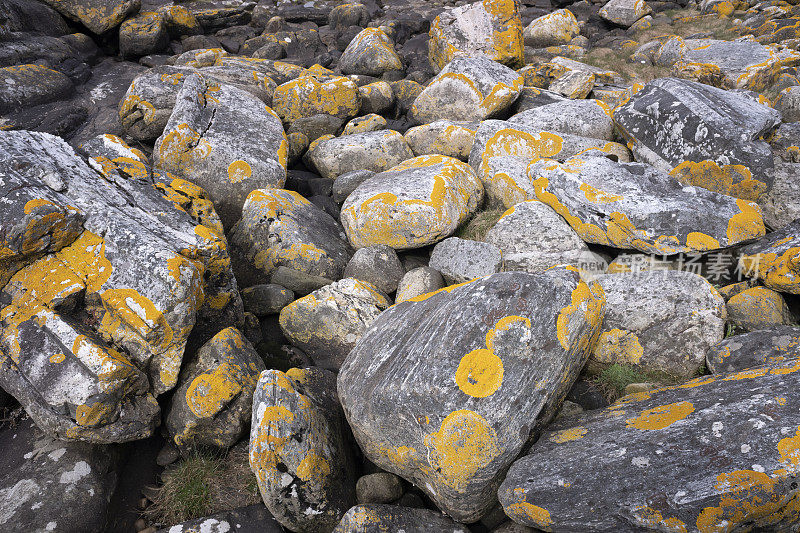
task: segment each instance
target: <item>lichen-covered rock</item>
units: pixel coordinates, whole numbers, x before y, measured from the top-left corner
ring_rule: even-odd
[[[141,0],[44,0],[50,5],[66,17],[83,25],[95,34],[102,34],[118,26],[131,14],[139,10],[141,4]]]
[[[340,204],[344,202],[349,195],[362,183],[376,174],[373,170],[355,170],[339,175],[335,180],[332,189],[334,201]]]
[[[259,317],[265,316],[270,314],[279,313],[282,308],[294,301],[295,297],[293,291],[280,285],[270,283],[266,284],[253,285],[241,291],[242,299],[245,311],[250,312]]]
[[[397,250],[416,248],[437,242],[448,236],[477,209],[483,197],[483,187],[470,167],[465,163],[445,156],[433,155],[413,158],[370,178],[357,187],[348,197],[342,206],[341,220],[351,244],[356,248],[385,244]]]
[[[792,86],[781,91],[775,102],[775,107],[781,114],[783,122],[796,122],[800,121],[800,87]]]
[[[201,189],[170,176],[151,173],[141,162],[128,158],[90,160],[91,167],[60,139],[46,134],[18,131],[0,135],[0,161],[2,165],[2,234],[15,240],[1,246],[3,262],[16,270],[0,290],[0,386],[18,399],[42,429],[61,438],[107,443],[141,439],[153,433],[160,412],[154,396],[175,387],[187,340],[195,325],[213,317],[219,329],[241,318],[241,305],[219,220],[204,213],[214,211]]]
[[[737,326],[749,331],[780,325],[790,325],[796,323],[783,297],[780,293],[765,287],[752,287],[732,296],[727,302],[727,309],[729,321]]]
[[[795,294],[800,294],[800,218],[776,231],[772,232],[755,242],[740,248],[741,264],[745,272],[756,275],[766,286],[777,291]]]
[[[249,341],[236,328],[230,327],[221,331],[199,349],[196,355],[182,371],[181,382],[172,399],[166,418],[166,425],[173,442],[184,454],[195,450],[225,450],[233,446],[246,432],[251,416],[253,392],[260,373],[265,369],[264,363]]]
[[[446,65],[415,99],[411,109],[414,119],[422,123],[427,123],[442,119],[469,121],[479,121],[498,114],[506,109],[516,100],[524,83],[523,77],[508,67],[484,57],[456,57]]]
[[[799,398],[794,392],[798,361],[763,366],[732,374],[701,377],[684,384],[627,396],[607,409],[558,423],[534,445],[527,456],[514,462],[498,494],[506,514],[518,523],[553,531],[619,531],[648,530],[700,532],[711,531],[789,530],[798,520],[796,477],[800,468]]]
[[[366,28],[352,39],[339,60],[339,68],[343,74],[359,74],[378,77],[389,71],[401,71],[403,67],[402,61],[395,50],[393,40],[380,28]]]
[[[780,115],[773,109],[746,96],[695,82],[670,78],[661,78],[650,82],[626,102],[614,109],[614,119],[624,135],[632,144],[632,150],[638,161],[648,163],[663,171],[670,172],[683,183],[694,185],[747,200],[755,200],[771,188],[772,155],[768,145],[759,139],[779,123]]]
[[[260,276],[269,275],[279,266],[284,266],[309,274],[339,279],[352,253],[339,223],[321,209],[293,191],[281,189],[264,189],[254,191],[247,197],[240,222],[232,229],[231,240],[237,247],[250,269],[256,270],[251,274],[242,277],[256,279]]]
[[[119,28],[119,40],[120,54],[124,57],[134,58],[158,52],[165,48],[169,41],[169,35],[167,29],[166,17],[160,12],[141,12],[125,21]]]
[[[559,133],[563,133],[609,141],[613,139],[613,122],[610,108],[601,101],[589,99],[590,100],[566,100],[547,104],[521,112],[509,118],[507,122],[523,125],[533,129]]]
[[[395,300],[397,304],[437,290],[445,287],[444,279],[439,271],[427,266],[421,266],[408,271],[399,282]]]
[[[155,533],[229,533],[235,531],[239,533],[281,533],[285,531],[265,507],[262,502],[244,507],[225,511],[201,518],[194,519],[156,531]]]
[[[372,113],[350,120],[345,126],[342,132],[342,136],[381,130],[385,129],[387,125],[387,120],[380,115]]]
[[[391,307],[377,319],[348,356],[338,375],[338,391],[347,419],[364,454],[381,469],[400,475],[425,491],[439,507],[456,520],[474,522],[489,511],[495,500],[495,493],[508,465],[521,451],[537,423],[546,423],[555,413],[588,356],[603,318],[603,296],[595,285],[587,286],[573,269],[558,268],[539,275],[523,273],[500,273],[424,295]]]
[[[626,249],[634,248],[647,253],[664,254],[710,251],[763,236],[765,229],[760,211],[756,203],[734,198],[699,187],[683,186],[667,174],[642,163],[618,163],[604,157],[589,157],[584,159],[574,158],[564,163],[542,160],[529,166],[528,173],[539,200],[549,205],[571,225],[586,242]]]
[[[334,179],[343,174],[358,170],[369,170],[375,172],[382,172],[414,156],[401,134],[392,130],[382,130],[349,135],[335,138],[323,139],[310,147],[307,156],[322,177]]]
[[[455,121],[444,119],[411,128],[403,135],[415,156],[438,154],[462,160],[467,162],[479,124],[475,122]]]
[[[600,9],[599,14],[603,19],[618,25],[626,27],[630,27],[640,19],[645,16],[651,13],[652,9],[646,4],[645,0],[610,0]]]
[[[402,496],[404,491],[402,480],[394,474],[386,472],[377,472],[377,473],[365,475],[359,478],[356,484],[356,489],[357,501],[362,504],[375,503],[390,503],[397,500]]]
[[[524,58],[523,28],[519,11],[519,3],[515,0],[482,0],[477,2],[446,10],[439,14],[431,24],[428,56],[431,65],[437,72],[459,55],[472,56],[483,56],[512,67],[522,66]]]
[[[707,366],[712,373],[717,374],[740,371],[768,363],[775,363],[800,357],[800,328],[791,326],[775,326],[733,336],[726,338],[708,349],[706,356]]]
[[[331,531],[351,506],[355,504],[355,465],[347,443],[346,426],[336,395],[335,374],[313,367],[304,369],[292,368],[285,374],[277,370],[268,370],[262,373],[257,385],[253,400],[250,446],[250,465],[257,478],[260,491],[266,506],[282,525],[292,531],[325,532]]]
[[[591,92],[595,84],[596,79],[593,73],[581,70],[574,70],[563,73],[555,79],[548,85],[548,89],[564,96],[570,99],[584,99]]]
[[[406,272],[394,249],[385,245],[376,245],[369,247],[361,248],[356,251],[344,271],[344,278],[354,278],[369,283],[385,294],[389,294],[396,291],[399,282]]]
[[[800,194],[800,164],[796,163],[776,161],[772,175],[774,180],[770,190],[759,198],[758,203],[762,210],[765,224],[775,229],[781,228],[800,217],[800,206],[795,200]]]
[[[581,268],[582,264],[592,259],[594,255],[579,236],[552,208],[538,201],[533,200],[519,203],[507,210],[492,228],[487,232],[484,240],[502,250],[503,263],[505,271],[523,271],[531,273],[540,273],[558,264],[568,264]]]
[[[391,109],[395,101],[395,95],[391,85],[383,80],[358,87],[361,100],[360,114],[379,113],[384,113]]]
[[[573,38],[579,35],[580,29],[578,22],[572,12],[567,9],[558,9],[546,15],[536,18],[524,29],[523,34],[525,45],[537,48],[541,48],[569,43]]]
[[[311,357],[316,366],[336,370],[340,367],[344,359],[370,325],[390,304],[389,299],[371,284],[352,278],[347,278],[325,286],[300,299],[296,300],[282,310],[280,314],[280,323],[281,329],[288,340]]]
[[[188,179],[205,189],[211,196],[224,225],[229,228],[240,218],[245,198],[253,191],[261,188],[282,187],[285,182],[288,150],[286,137],[280,120],[273,111],[247,92],[227,84],[216,84],[195,73],[187,78],[177,97],[176,104],[163,133],[156,142],[154,150],[154,163],[156,167]]]
[[[18,109],[24,106],[31,106],[51,102],[71,95],[74,91],[73,83],[67,76],[60,72],[44,66],[35,64],[26,64],[4,67],[0,68],[0,80],[2,80],[2,91],[0,91],[0,112],[5,113]]]
[[[712,285],[699,275],[689,271],[663,271],[605,275],[597,279],[606,296],[606,310],[602,331],[591,356],[590,363],[631,365],[644,371],[662,372],[676,377],[685,378],[694,375],[704,363],[706,351],[724,338],[726,319],[725,301]]]
[[[503,260],[500,248],[490,243],[463,239],[456,237],[450,237],[438,243],[434,248],[431,255],[429,266],[439,271],[448,285],[465,282],[472,279],[492,274],[501,271],[503,267]]]
[[[357,116],[361,105],[360,94],[357,86],[350,78],[338,76],[326,76],[304,75],[276,87],[273,97],[272,107],[285,123],[289,123],[298,118],[312,116],[318,114],[329,114],[345,120]]]
[[[437,512],[430,510],[383,504],[366,504],[353,507],[346,513],[339,524],[332,532],[337,533],[369,533],[402,531],[406,533],[426,533],[433,531],[440,533],[468,533],[468,528]]]

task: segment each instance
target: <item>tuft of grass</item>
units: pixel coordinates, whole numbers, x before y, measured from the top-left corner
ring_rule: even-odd
[[[488,230],[496,224],[505,211],[504,209],[491,209],[477,212],[467,221],[458,228],[454,235],[455,236],[463,239],[479,241],[483,241]]]
[[[246,443],[233,448],[226,454],[213,455],[196,452],[164,471],[161,477],[162,483],[152,504],[145,512],[145,517],[153,525],[173,525],[189,520],[256,503],[261,501],[256,478],[249,468]]]
[[[634,383],[654,383],[667,385],[676,384],[683,381],[668,373],[659,371],[641,371],[630,365],[615,363],[604,368],[594,379],[595,382],[606,397],[607,400],[611,403],[620,397],[624,395],[624,391],[627,386]]]

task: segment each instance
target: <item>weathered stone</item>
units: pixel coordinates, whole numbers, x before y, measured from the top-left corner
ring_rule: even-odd
[[[343,274],[345,278],[354,278],[369,283],[385,294],[389,294],[395,291],[405,271],[394,249],[384,245],[377,245],[358,249],[355,253],[348,264]]]
[[[569,264],[580,268],[595,259],[594,255],[588,248],[580,237],[552,208],[538,201],[524,201],[510,208],[486,234],[484,241],[492,244],[501,250],[505,271],[523,271],[533,273],[540,273],[558,264]]]
[[[370,170],[376,172],[387,170],[404,161],[414,156],[401,134],[392,130],[382,130],[320,140],[317,144],[310,147],[307,155],[322,177],[334,179],[343,174],[358,170]]]
[[[358,479],[356,486],[357,501],[361,504],[378,503],[389,503],[394,501],[401,497],[403,493],[403,484],[401,479],[396,475],[386,472],[378,472],[378,473],[366,475]]]
[[[457,237],[450,237],[436,244],[431,255],[429,266],[440,272],[448,285],[465,282],[472,279],[492,274],[501,271],[503,266],[503,260],[500,248],[490,243],[462,239]]]
[[[312,116],[318,114],[329,114],[345,120],[357,116],[359,112],[361,104],[358,88],[354,82],[346,77],[305,75],[278,86],[275,90],[272,103],[274,109],[284,122],[289,123],[298,118]]]
[[[166,418],[166,425],[173,442],[185,455],[195,450],[225,450],[233,446],[246,432],[251,416],[253,390],[261,371],[265,370],[264,363],[249,341],[236,328],[230,327],[221,331],[199,349],[195,357],[181,372],[181,382],[172,399]]]
[[[617,163],[605,157],[590,157],[583,159],[574,158],[563,164],[544,159],[529,166],[528,173],[539,200],[549,205],[566,220],[586,242],[626,249],[634,248],[651,254],[695,253],[718,249],[763,236],[765,230],[759,207],[755,203],[734,198],[699,187],[683,186],[667,174],[642,163]]]
[[[365,181],[352,192],[342,206],[341,220],[351,244],[356,248],[385,244],[397,250],[416,248],[437,242],[448,236],[478,208],[483,196],[483,187],[468,164],[449,157],[435,155],[417,157],[406,161]]]
[[[44,0],[50,5],[66,17],[82,24],[96,34],[102,34],[120,25],[129,15],[138,11],[141,4],[140,0]]]
[[[347,123],[342,133],[343,136],[382,130],[386,128],[387,124],[387,120],[381,116],[373,113],[353,119]]]
[[[259,276],[270,275],[278,266],[284,266],[309,274],[335,279],[339,279],[352,253],[339,223],[322,210],[295,192],[282,189],[264,189],[254,191],[247,197],[240,222],[232,229],[231,240],[245,260],[246,266],[254,271],[249,274],[242,273],[243,278],[257,280]]]
[[[177,102],[163,133],[156,142],[154,150],[154,162],[156,167],[186,178],[206,189],[213,199],[215,207],[226,227],[230,227],[240,218],[245,198],[253,191],[260,188],[282,187],[285,182],[288,150],[286,137],[281,122],[272,110],[250,94],[235,87],[224,84],[217,84],[195,74],[187,78],[177,98]]]
[[[704,363],[706,350],[724,338],[726,318],[725,301],[709,282],[700,276],[686,271],[662,271],[605,275],[597,279],[606,297],[606,310],[602,331],[590,359],[590,363],[631,365],[645,372],[662,372],[680,378],[693,376]]]
[[[800,294],[800,220],[796,220],[777,231],[771,232],[754,243],[744,246],[740,250],[741,257],[740,261],[744,272],[755,275],[768,287],[777,291],[795,294]]]
[[[227,511],[205,517],[191,520],[156,531],[153,533],[228,533],[234,531],[238,533],[283,533],[283,529],[262,503],[260,503]]]
[[[371,533],[375,531],[403,531],[407,533],[426,533],[432,531],[443,533],[467,533],[468,529],[438,512],[426,509],[420,509],[383,504],[368,504],[354,506],[345,514],[338,526],[334,529],[334,533]]]
[[[403,135],[415,156],[438,154],[462,160],[467,162],[479,123],[471,122],[444,120],[437,121],[411,128]]]
[[[287,131],[289,133],[301,133],[305,134],[310,142],[315,141],[321,137],[328,135],[337,135],[342,129],[344,122],[341,118],[326,114],[318,114],[308,117],[303,117],[293,120]]]
[[[399,282],[395,302],[400,303],[412,299],[427,293],[432,292],[445,287],[444,279],[439,271],[427,266],[421,266],[408,271]]]
[[[370,170],[354,170],[340,175],[335,178],[332,191],[334,200],[338,203],[343,203],[350,194],[362,183],[371,177],[375,175],[375,172]]]
[[[570,10],[564,9],[560,9],[535,19],[524,29],[523,33],[525,45],[537,48],[567,44],[580,33],[580,28],[577,20]]]
[[[768,191],[772,183],[772,155],[768,145],[759,139],[778,124],[780,117],[775,110],[742,95],[690,81],[671,78],[661,78],[650,82],[627,102],[617,107],[614,112],[614,119],[630,142],[637,161],[646,162],[663,171],[670,172],[683,183],[698,186],[747,200],[754,200]]]
[[[141,12],[125,21],[119,28],[119,40],[120,54],[124,57],[132,57],[136,58],[161,51],[166,47],[169,41],[169,37],[167,29],[166,18],[162,13],[154,12]]]
[[[559,94],[561,94],[571,99],[584,99],[591,92],[595,84],[595,75],[590,72],[576,70],[564,73],[549,84],[548,89]]]
[[[783,297],[780,293],[765,287],[752,287],[732,296],[727,302],[728,317],[730,322],[746,330],[751,331],[773,326],[794,324],[795,321]]]
[[[518,2],[514,0],[483,0],[478,2],[457,7],[444,11],[437,16],[431,24],[428,43],[430,64],[437,72],[459,55],[472,56],[483,56],[509,66],[515,67],[523,65],[524,55],[523,27],[520,16]]]
[[[800,357],[800,328],[789,326],[776,326],[729,337],[709,348],[706,354],[707,365],[710,371],[715,374],[740,371],[770,363],[775,363]]]
[[[164,14],[166,25],[171,36],[180,38],[181,37],[202,34],[203,30],[199,22],[192,12],[187,7],[178,5],[174,5],[161,8],[158,11]]]
[[[345,74],[360,74],[378,77],[389,71],[401,71],[403,67],[402,61],[395,50],[393,40],[380,28],[366,28],[359,33],[350,43],[344,51],[339,61],[339,68]]]
[[[561,268],[536,276],[524,273],[501,273],[454,286],[395,305],[377,319],[348,356],[338,375],[338,392],[347,418],[363,453],[381,469],[400,475],[426,492],[440,508],[457,520],[473,522],[490,510],[506,468],[521,451],[535,426],[552,418],[587,357],[603,319],[603,297],[598,288],[585,285],[575,271]]]
[[[277,284],[262,284],[249,287],[241,291],[241,294],[245,311],[251,312],[258,316],[265,316],[271,314],[279,313],[282,308],[294,301],[294,293],[289,289]]]
[[[283,266],[278,266],[273,273],[270,278],[271,283],[281,285],[291,290],[297,295],[304,296],[320,288],[333,283],[333,280],[320,276],[313,275]]]
[[[800,194],[800,164],[776,161],[772,174],[774,180],[770,189],[767,193],[759,198],[758,203],[762,210],[765,223],[770,227],[777,229],[781,228],[800,217],[800,206],[795,200]]]
[[[800,87],[792,86],[781,91],[775,103],[775,107],[781,114],[783,122],[796,122],[800,121]]]
[[[508,123],[519,124],[535,129],[552,132],[562,133],[605,140],[609,141],[613,139],[613,123],[610,108],[601,101],[591,100],[565,100],[544,105],[521,112],[509,118]]]
[[[176,102],[176,98],[185,77],[194,71],[187,67],[161,66],[146,71],[133,80],[120,105],[119,114],[123,127],[130,136],[139,141],[152,141],[161,135],[168,121]]]
[[[292,368],[285,374],[277,370],[268,370],[262,373],[254,393],[250,442],[250,465],[257,478],[262,497],[268,509],[283,526],[293,531],[329,532],[355,502],[354,464],[346,440],[346,427],[336,395],[335,374],[314,367],[304,369]]]
[[[2,80],[2,91],[0,91],[0,112],[6,113],[24,106],[32,106],[55,101],[70,95],[74,92],[73,83],[66,75],[46,67],[34,64],[26,64],[0,68],[0,80]]]
[[[383,80],[358,87],[359,92],[361,99],[360,115],[372,113],[383,113],[389,110],[394,104],[395,100],[395,96],[391,85]]]
[[[340,367],[344,359],[370,325],[390,303],[387,297],[371,284],[351,278],[346,278],[321,288],[285,307],[280,314],[280,327],[287,339],[294,345],[300,348],[312,358],[316,366],[336,370]]]
[[[499,63],[483,57],[458,57],[450,61],[416,98],[411,109],[414,119],[422,123],[427,123],[442,119],[469,121],[479,121],[498,114],[508,108],[517,98],[524,82],[523,77],[511,69]]]
[[[16,131],[0,135],[0,161],[3,171],[2,232],[11,241],[3,244],[5,264],[14,269],[0,280],[0,386],[18,399],[42,429],[57,437],[105,443],[141,439],[150,435],[158,422],[159,408],[154,396],[175,387],[187,339],[194,326],[211,319],[219,329],[241,319],[241,305],[218,218],[205,216],[214,210],[201,189],[166,174],[155,174],[138,161],[128,158],[90,160],[91,167],[60,139],[46,134]],[[29,228],[23,236],[18,233],[19,228]]]
[[[599,10],[599,15],[604,19],[615,24],[626,27],[630,27],[640,19],[645,16],[651,13],[652,9],[648,6],[644,0],[610,0]]]
[[[789,530],[798,518],[796,509],[798,461],[798,396],[793,393],[795,382],[793,375],[800,367],[796,361],[759,367],[736,374],[701,377],[687,383],[625,397],[610,408],[557,424],[534,445],[528,455],[513,464],[498,494],[506,513],[514,520],[525,525],[557,531],[631,531],[635,530],[708,531]]]

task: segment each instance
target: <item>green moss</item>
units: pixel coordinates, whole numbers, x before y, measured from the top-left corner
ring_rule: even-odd
[[[505,211],[501,209],[495,209],[493,210],[486,210],[477,212],[468,220],[459,227],[453,236],[469,240],[482,241],[489,229],[494,226]]]

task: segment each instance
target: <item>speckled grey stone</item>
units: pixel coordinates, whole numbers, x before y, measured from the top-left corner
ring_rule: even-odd
[[[457,237],[451,237],[442,241],[435,246],[430,259],[429,266],[439,271],[448,284],[461,283],[479,277],[502,271],[503,261],[501,250],[496,246],[487,242],[482,242],[462,239]]]

